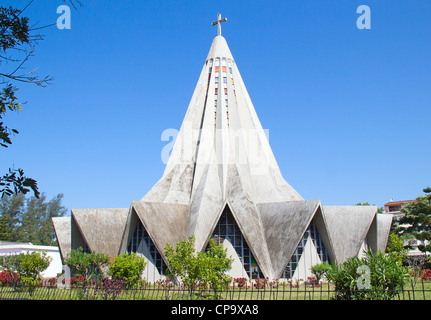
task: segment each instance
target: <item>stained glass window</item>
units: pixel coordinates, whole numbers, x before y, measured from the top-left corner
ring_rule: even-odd
[[[306,243],[310,237],[313,243],[317,250],[318,255],[320,259],[320,262],[330,262],[326,249],[322,242],[320,234],[317,229],[313,221],[309,225],[303,236],[300,241],[288,264],[283,273],[282,277],[287,279],[292,278],[298,265],[300,259],[305,247]]]
[[[223,240],[228,240],[231,244],[235,250],[242,263],[247,274],[249,278],[263,278],[263,275],[250,249],[237,224],[234,217],[231,212],[228,206],[226,206],[213,232],[211,237],[216,240],[216,244],[219,244],[223,242]]]
[[[140,220],[138,220],[135,231],[128,245],[127,252],[129,253],[134,252],[142,254],[142,242],[143,240],[148,249],[152,260],[160,275],[163,275],[167,267],[164,261],[153,242],[142,224]]]

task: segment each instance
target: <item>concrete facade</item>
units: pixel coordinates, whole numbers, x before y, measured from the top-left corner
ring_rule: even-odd
[[[53,219],[63,257],[71,249],[86,245],[88,249],[115,255],[134,248],[147,257],[148,263],[146,274],[149,281],[154,281],[163,276],[153,260],[166,260],[164,249],[166,243],[175,243],[195,234],[197,250],[205,250],[210,236],[221,237],[224,244],[235,260],[231,272],[232,276],[251,277],[253,270],[270,279],[284,277],[287,266],[294,266],[296,270],[291,270],[290,278],[304,278],[310,275],[310,266],[324,259],[341,262],[350,256],[358,255],[369,239],[373,250],[385,250],[391,219],[377,213],[377,207],[341,206],[322,206],[320,200],[304,200],[283,177],[224,36],[218,35],[213,40],[174,146],[162,177],[140,201],[133,201],[129,209],[73,209],[71,219],[57,218]],[[232,229],[215,235],[216,230],[225,230],[223,226],[219,227],[221,215],[227,208],[229,212],[228,227]],[[140,224],[144,227],[142,244],[131,245]],[[250,265],[242,262],[248,254]]]

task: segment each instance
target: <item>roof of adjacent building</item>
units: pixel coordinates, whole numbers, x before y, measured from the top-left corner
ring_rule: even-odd
[[[397,206],[402,205],[406,203],[416,202],[418,200],[404,200],[402,201],[391,201],[384,204],[384,206]]]

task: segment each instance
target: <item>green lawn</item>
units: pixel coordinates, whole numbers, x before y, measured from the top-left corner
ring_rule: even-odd
[[[277,288],[255,289],[257,288],[237,289],[232,289],[218,293],[219,299],[224,300],[330,300],[334,295],[334,289],[332,285],[324,284],[319,287],[313,287],[302,285],[297,287],[283,286],[281,285]],[[109,292],[92,288],[86,289],[79,288],[63,289],[44,287],[37,287],[30,293],[27,288],[15,289],[11,287],[0,287],[0,299],[21,299],[50,300],[77,300],[86,299],[93,300],[113,299],[113,294]],[[170,290],[164,290],[158,287],[151,286],[143,289],[135,289],[123,290],[116,295],[115,300],[189,300],[190,296],[189,292],[175,288]],[[413,287],[411,283],[406,283],[403,290],[399,292],[395,299],[406,300],[431,300],[431,281],[420,281]],[[193,295],[194,299],[213,299],[215,294],[211,291],[205,291],[202,293],[197,291]]]

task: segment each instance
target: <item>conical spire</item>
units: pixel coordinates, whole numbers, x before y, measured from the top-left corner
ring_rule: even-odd
[[[190,204],[198,186],[210,171],[217,170],[221,199],[226,200],[226,187],[229,182],[228,171],[229,164],[235,166],[240,177],[248,187],[249,196],[258,202],[302,200],[301,196],[284,180],[279,169],[274,156],[232,55],[224,37],[218,35],[214,38],[176,141],[162,178],[156,185],[142,200]]]
[[[178,241],[183,240],[184,234],[196,236],[196,249],[203,250],[225,207],[229,206],[261,269],[264,274],[270,275],[282,271],[274,269],[267,245],[267,237],[272,237],[262,228],[262,221],[266,216],[267,207],[258,207],[264,203],[275,203],[271,208],[280,207],[275,216],[289,214],[281,204],[291,201],[302,201],[301,207],[308,204],[302,198],[283,178],[240,74],[238,68],[224,37],[217,35],[213,40],[181,127],[162,177],[150,191],[140,200],[146,203],[177,204],[189,206],[189,213],[181,212],[181,217],[188,220],[188,230],[183,230],[177,225],[170,228],[170,234],[177,228]],[[147,213],[166,225],[171,224],[162,210]],[[303,223],[299,215],[294,223]],[[277,226],[273,225],[271,232],[277,232]],[[160,242],[159,250],[163,248],[164,244]]]

